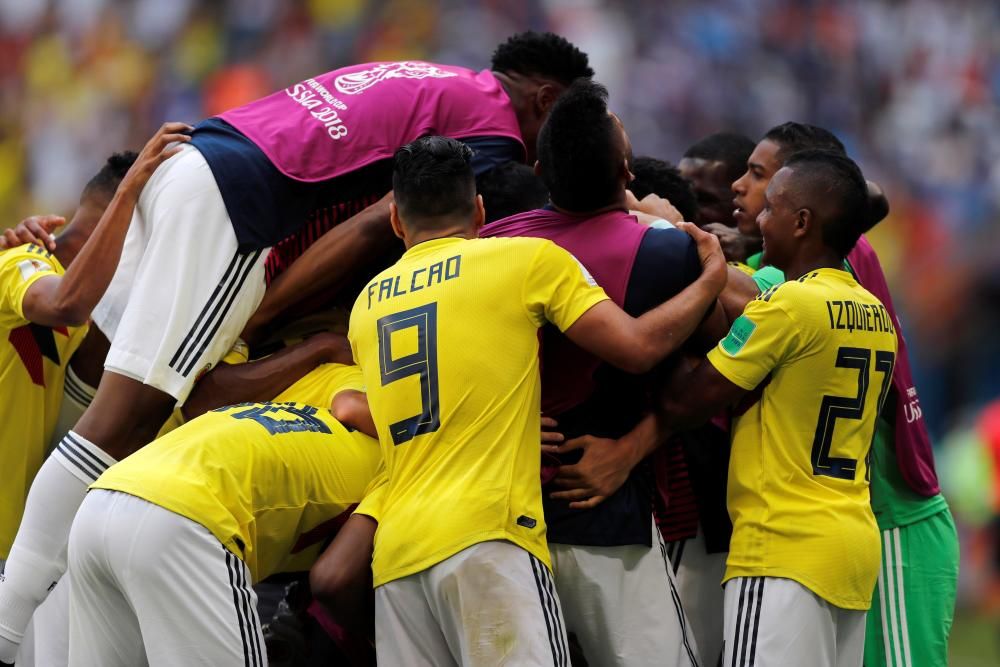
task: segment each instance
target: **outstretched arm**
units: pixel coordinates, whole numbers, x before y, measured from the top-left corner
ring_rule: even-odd
[[[120,184],[112,200],[92,234],[63,276],[47,276],[34,283],[25,294],[23,302],[23,314],[31,322],[48,326],[78,326],[87,321],[91,312],[105,292],[117,268],[126,234],[140,193],[155,169],[166,160],[179,152],[182,147],[171,144],[190,142],[190,136],[181,133],[194,129],[183,123],[165,123],[146,145]]]
[[[202,377],[181,409],[186,419],[190,420],[218,407],[251,401],[269,401],[321,364],[327,363],[353,364],[352,352],[345,336],[329,333],[320,333],[301,342],[283,349],[265,358],[241,364],[220,364]]]
[[[389,224],[389,203],[393,200],[391,192],[383,198],[324,234],[270,284],[260,305],[245,327],[242,337],[252,345],[282,313],[318,294],[337,289],[344,281],[366,267],[397,241]]]
[[[583,314],[564,332],[573,342],[611,364],[631,373],[644,373],[675,351],[689,338],[703,320],[727,282],[727,267],[716,237],[700,230],[691,223],[679,223],[678,227],[692,236],[696,243],[703,268],[699,278],[674,297],[637,318],[633,318],[609,300],[602,301]]]

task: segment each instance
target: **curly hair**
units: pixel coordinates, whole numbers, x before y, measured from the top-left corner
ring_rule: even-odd
[[[100,170],[86,185],[85,191],[92,192],[98,192],[112,196],[125,175],[137,159],[138,154],[132,151],[116,152],[108,158]]]
[[[491,69],[498,72],[514,72],[528,76],[533,75],[551,79],[568,87],[577,78],[590,78],[595,74],[588,62],[588,56],[563,37],[549,32],[539,33],[529,31],[512,35],[507,41],[499,45],[493,53]]]

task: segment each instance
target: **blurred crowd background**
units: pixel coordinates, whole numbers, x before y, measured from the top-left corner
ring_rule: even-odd
[[[12,225],[29,213],[71,213],[82,185],[112,151],[136,147],[164,120],[196,121],[312,75],[347,63],[407,58],[486,67],[493,46],[512,33],[527,28],[560,32],[588,52],[630,134],[637,152],[676,162],[688,146],[714,130],[737,130],[756,140],[768,127],[790,119],[819,124],[837,132],[870,178],[882,184],[891,201],[892,215],[870,235],[885,264],[913,353],[924,412],[939,444],[939,461],[966,529],[966,602],[1000,609],[1000,587],[984,586],[989,538],[979,528],[997,513],[998,486],[987,452],[989,423],[981,418],[983,407],[1000,395],[1000,1],[985,0],[388,0],[0,0],[0,227]]]

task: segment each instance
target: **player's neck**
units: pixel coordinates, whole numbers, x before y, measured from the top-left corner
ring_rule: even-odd
[[[469,239],[477,238],[478,234],[476,230],[465,225],[452,228],[438,229],[423,231],[417,231],[406,236],[405,243],[407,250],[419,244],[429,241],[448,238]]]
[[[561,206],[557,203],[550,200],[552,207],[557,211],[564,214],[578,216],[588,216],[592,217],[600,215],[604,213],[617,210],[622,211],[627,210],[626,200],[624,190],[622,190],[621,196],[614,201],[603,207],[588,211],[574,211]]]
[[[824,249],[823,251],[800,256],[791,259],[786,267],[782,267],[787,281],[794,280],[810,272],[823,268],[828,268],[841,269],[843,266],[843,258],[839,257],[837,253],[830,249]]]
[[[67,268],[79,253],[90,234],[72,224],[71,224],[57,237],[56,248],[53,254],[63,267]]]

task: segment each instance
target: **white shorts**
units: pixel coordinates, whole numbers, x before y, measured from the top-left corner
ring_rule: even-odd
[[[737,577],[725,583],[724,665],[735,667],[785,667],[791,665],[808,665],[812,667],[861,667],[863,659],[866,611],[840,609],[825,601],[800,584],[790,579],[766,577]]]
[[[690,633],[659,531],[652,521],[653,546],[636,545],[605,547],[550,544],[557,590],[562,601],[568,632],[574,633],[589,664],[602,667],[621,666],[625,667],[668,666],[696,667],[700,664],[694,638]]]
[[[69,540],[70,608],[69,663],[75,667],[122,667],[149,666],[260,667],[268,663],[256,607],[257,600],[246,566],[201,525],[137,497],[113,491],[95,490],[88,492],[76,516]]]
[[[179,154],[165,162],[154,173],[140,195],[125,242],[119,265],[106,293],[93,312],[92,319],[112,343],[104,368],[168,392],[182,405],[198,376],[219,361],[227,352],[262,299],[265,287],[264,266],[269,249],[241,253],[224,203],[209,166],[198,150],[186,145]]]
[[[379,667],[425,667],[518,665],[570,667],[569,654],[559,600],[548,567],[525,550],[509,542],[491,541],[476,544],[421,572],[387,583],[375,589],[376,617],[376,650]]]
[[[709,667],[716,665],[722,651],[724,594],[722,583],[726,566],[727,552],[707,554],[705,548],[704,538],[700,528],[695,538],[667,543],[666,548],[668,558],[672,564],[678,591],[703,663]]]

